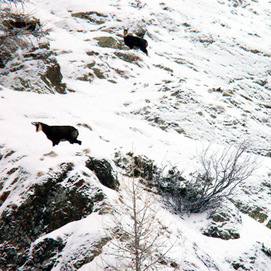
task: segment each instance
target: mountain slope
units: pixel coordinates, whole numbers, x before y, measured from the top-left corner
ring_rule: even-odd
[[[269,270],[271,242],[267,237],[270,231],[270,139],[271,125],[270,112],[270,9],[269,1],[234,1],[218,0],[194,2],[184,0],[180,2],[171,0],[157,1],[99,0],[55,1],[39,1],[33,0],[25,5],[25,9],[35,14],[49,34],[37,43],[33,55],[46,54],[41,58],[29,58],[26,50],[19,50],[1,72],[0,111],[0,190],[1,231],[6,232],[1,241],[1,251],[7,253],[2,265],[8,270],[19,266],[23,270],[84,270],[103,270],[104,261],[110,242],[103,229],[103,218],[111,207],[116,208],[114,201],[119,192],[102,185],[97,173],[85,165],[90,158],[109,161],[113,172],[122,183],[123,172],[113,161],[118,151],[124,156],[129,152],[146,156],[160,166],[170,164],[179,168],[187,178],[199,168],[199,152],[211,144],[211,149],[236,148],[243,140],[250,140],[249,152],[254,156],[260,156],[260,165],[250,178],[236,189],[233,197],[234,203],[226,201],[224,209],[234,217],[233,228],[240,234],[240,238],[226,241],[201,234],[213,223],[209,212],[184,216],[173,215],[162,205],[163,221],[168,228],[169,240],[176,240],[173,249],[169,251],[167,264],[159,266],[159,270],[252,270]],[[82,146],[62,142],[54,148],[42,132],[36,134],[33,120],[58,125],[66,124],[77,126]],[[140,51],[130,50],[124,45],[122,35],[124,27],[135,33],[145,33],[144,38],[148,40],[149,57]],[[61,91],[44,77],[47,65],[59,65],[61,74],[59,84],[65,84],[65,91]],[[24,237],[15,238],[7,233],[17,231]],[[10,224],[13,219],[21,219],[24,223]],[[86,204],[81,207],[77,205],[81,200]],[[66,214],[77,213],[75,217]]]

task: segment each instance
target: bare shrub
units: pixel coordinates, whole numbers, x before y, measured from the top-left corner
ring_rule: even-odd
[[[247,153],[248,146],[248,142],[242,142],[236,149],[228,148],[221,152],[219,151],[212,152],[210,147],[203,151],[200,155],[200,161],[202,168],[200,172],[197,172],[191,176],[191,180],[186,180],[182,177],[180,172],[175,168],[170,170],[166,177],[161,177],[161,173],[157,179],[157,185],[160,192],[165,198],[167,203],[173,206],[175,210],[184,213],[195,213],[202,212],[208,208],[218,205],[224,197],[230,196],[235,188],[249,177],[257,167],[257,163],[255,158]]]
[[[0,21],[0,68],[5,66],[5,63],[11,58],[15,51],[19,48],[24,49],[22,48],[32,47],[33,38],[39,38],[45,35],[41,27],[40,21],[31,14],[26,14],[23,7],[25,0],[4,0],[0,5],[0,14],[1,12]]]

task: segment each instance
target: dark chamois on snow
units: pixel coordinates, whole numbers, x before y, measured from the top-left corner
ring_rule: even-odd
[[[145,53],[147,56],[148,54],[147,48],[148,44],[147,40],[144,39],[136,36],[134,36],[130,33],[128,33],[128,29],[124,29],[124,33],[123,38],[124,36],[124,41],[125,45],[129,47],[131,49],[139,49]]]
[[[52,126],[39,122],[32,122],[32,124],[36,126],[36,131],[43,131],[47,137],[48,139],[52,141],[53,146],[58,145],[60,141],[68,141],[72,144],[76,143],[80,145],[81,145],[82,141],[77,140],[77,138],[79,134],[78,130],[74,127],[72,126]]]

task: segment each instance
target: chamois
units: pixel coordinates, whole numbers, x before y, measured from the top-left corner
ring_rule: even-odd
[[[36,126],[36,132],[41,131],[43,131],[47,138],[52,141],[53,146],[58,145],[60,141],[68,141],[72,144],[77,143],[77,144],[81,145],[82,141],[77,140],[77,138],[79,134],[78,130],[76,128],[72,126],[50,126],[46,124],[39,122],[32,122],[33,125]]]
[[[127,46],[131,49],[139,49],[145,53],[147,56],[148,54],[148,52],[146,48],[147,48],[148,44],[147,40],[144,39],[136,36],[131,35],[133,34],[128,33],[128,29],[124,29],[123,38],[124,36],[124,42],[126,46]]]

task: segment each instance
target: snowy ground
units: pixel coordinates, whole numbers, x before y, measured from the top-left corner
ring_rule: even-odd
[[[14,185],[14,192],[0,208],[0,212],[19,195],[25,187],[36,181],[39,174],[64,162],[72,161],[80,171],[86,154],[112,160],[116,151],[144,154],[160,165],[170,163],[179,167],[187,176],[197,169],[199,151],[212,143],[214,148],[233,146],[247,139],[251,141],[251,152],[261,155],[259,168],[243,187],[255,189],[255,195],[247,195],[240,189],[235,196],[244,202],[257,201],[271,218],[270,206],[271,202],[268,197],[269,190],[261,191],[256,189],[264,182],[270,183],[270,158],[265,156],[270,150],[271,116],[270,48],[271,16],[270,1],[228,1],[224,0],[180,1],[167,0],[163,1],[94,0],[58,1],[47,0],[41,1],[33,0],[25,7],[33,12],[50,31],[49,38],[51,48],[55,53],[67,87],[74,91],[64,95],[58,94],[52,95],[18,92],[2,87],[0,93],[0,144],[6,152],[11,149],[16,153],[1,162],[0,175],[4,176],[15,165],[27,169],[29,177],[21,186]],[[250,270],[268,270],[271,260],[261,252],[261,244],[271,247],[270,230],[243,213],[240,228],[241,239],[226,241],[203,236],[201,230],[207,222],[205,214],[181,218],[170,214],[164,210],[167,221],[171,221],[172,238],[179,238],[177,245],[168,255],[181,265],[180,270],[234,270],[230,263],[240,258],[247,260],[252,256],[257,258]],[[144,28],[149,45],[149,57],[140,52],[101,47],[97,46],[97,37],[110,36],[120,41],[125,26],[132,31]],[[51,143],[42,132],[36,134],[33,120],[56,125],[66,124],[78,127],[81,145],[71,145],[66,142],[52,148]],[[89,230],[89,238],[99,232],[99,218],[95,213],[85,219],[68,224],[50,235],[57,236],[69,232],[74,232],[61,258],[73,250],[73,242],[85,242],[79,238]],[[71,16],[73,12],[95,11],[106,15],[104,24],[100,24]],[[94,78],[91,83],[77,79],[92,71],[86,66],[93,62],[105,74],[105,79]],[[135,63],[126,62],[115,55],[121,51],[139,58]],[[99,269],[94,261],[79,270],[83,271]],[[3,191],[12,187],[12,180],[4,180]],[[96,225],[92,233],[89,225]],[[92,50],[98,54],[89,54]],[[210,260],[208,267],[204,264]]]

